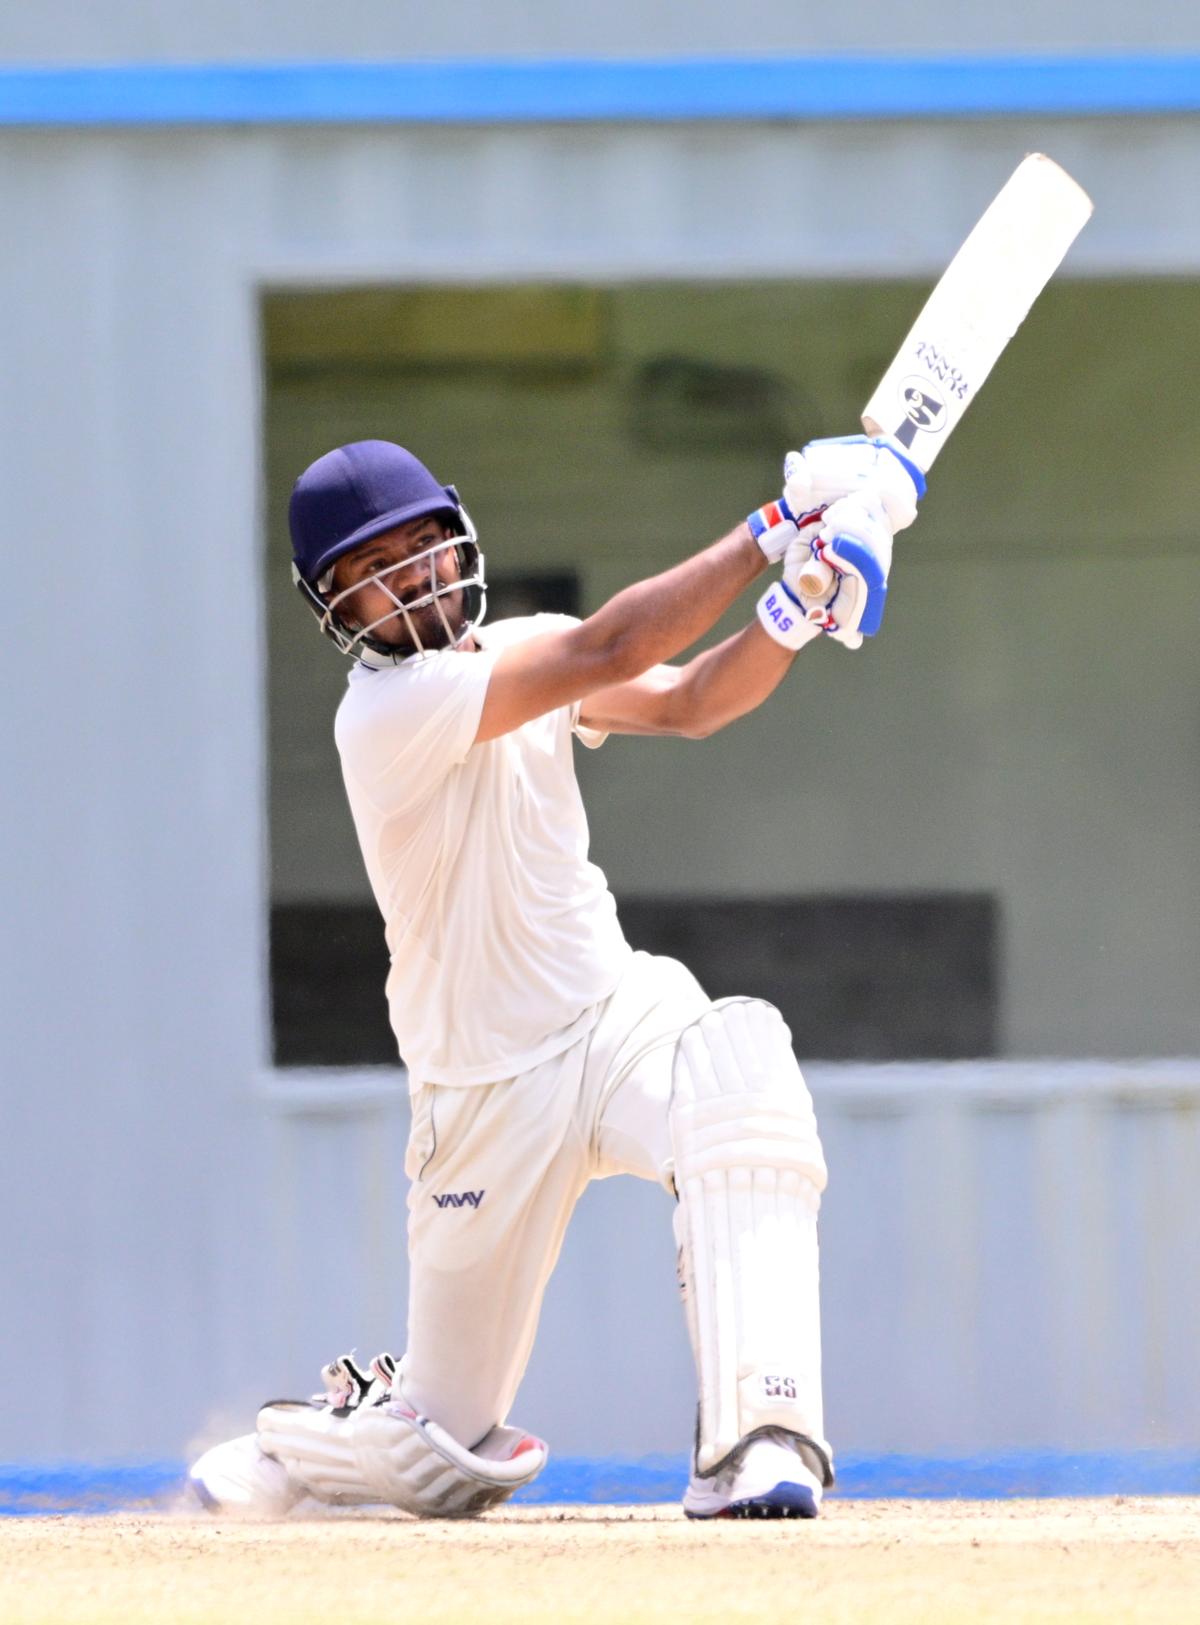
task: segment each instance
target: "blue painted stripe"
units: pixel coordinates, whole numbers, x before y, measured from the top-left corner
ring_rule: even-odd
[[[1103,1453],[1028,1451],[962,1458],[848,1454],[837,1461],[839,1498],[846,1499],[917,1498],[978,1500],[1140,1494],[1200,1495],[1200,1455],[1193,1451],[1142,1451]],[[184,1468],[179,1462],[102,1465],[81,1464],[0,1465],[0,1516],[91,1514],[170,1505],[186,1492]],[[639,1458],[552,1458],[542,1475],[515,1498],[527,1504],[651,1504],[679,1500],[687,1481],[687,1458],[681,1454]]]
[[[32,1464],[0,1464],[0,1516],[24,1516],[105,1513],[124,1509],[160,1505],[176,1496],[184,1484],[184,1466],[175,1462],[96,1464],[74,1463]]]
[[[1119,56],[865,56],[602,61],[593,60],[177,65],[160,64],[0,69],[0,125],[105,125],[333,123],[470,124],[542,121],[817,120],[1184,114],[1200,111],[1200,54]]]

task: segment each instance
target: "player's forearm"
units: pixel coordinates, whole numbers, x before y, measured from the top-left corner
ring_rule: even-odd
[[[613,678],[631,678],[675,657],[705,634],[767,566],[761,550],[744,523],[710,547],[660,575],[638,582],[614,596],[585,622],[580,631],[607,652]]]
[[[790,669],[796,653],[775,643],[755,622],[714,648],[703,652],[682,668],[679,680],[668,697],[672,712],[671,731],[693,738],[704,738],[757,708],[774,692]]]

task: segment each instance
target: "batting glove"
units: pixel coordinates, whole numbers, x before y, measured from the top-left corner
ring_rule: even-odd
[[[879,504],[893,535],[912,523],[926,488],[925,476],[900,444],[893,437],[858,435],[810,441],[801,452],[789,452],[785,460],[785,501],[793,512],[822,508],[847,496],[861,496]]]
[[[884,614],[893,547],[892,531],[882,505],[862,495],[841,498],[827,508],[815,536],[798,541],[785,555],[783,584],[802,609],[806,620],[849,649],[858,649],[866,637],[878,633]],[[814,557],[822,560],[834,570],[833,584],[823,599],[812,599],[802,592],[798,578]]]

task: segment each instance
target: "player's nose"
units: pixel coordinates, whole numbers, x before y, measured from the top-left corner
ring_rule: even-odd
[[[383,584],[400,597],[411,596],[419,589],[427,574],[427,567],[420,562],[401,560],[386,568],[379,577]]]

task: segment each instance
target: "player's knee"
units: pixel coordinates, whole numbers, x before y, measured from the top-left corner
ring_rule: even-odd
[[[715,1004],[681,1034],[674,1059],[670,1113],[677,1186],[686,1178],[718,1170],[770,1170],[786,1178],[807,1182],[817,1194],[826,1187],[827,1173],[811,1097],[791,1047],[789,1031],[776,1007],[758,999],[730,999]]]

